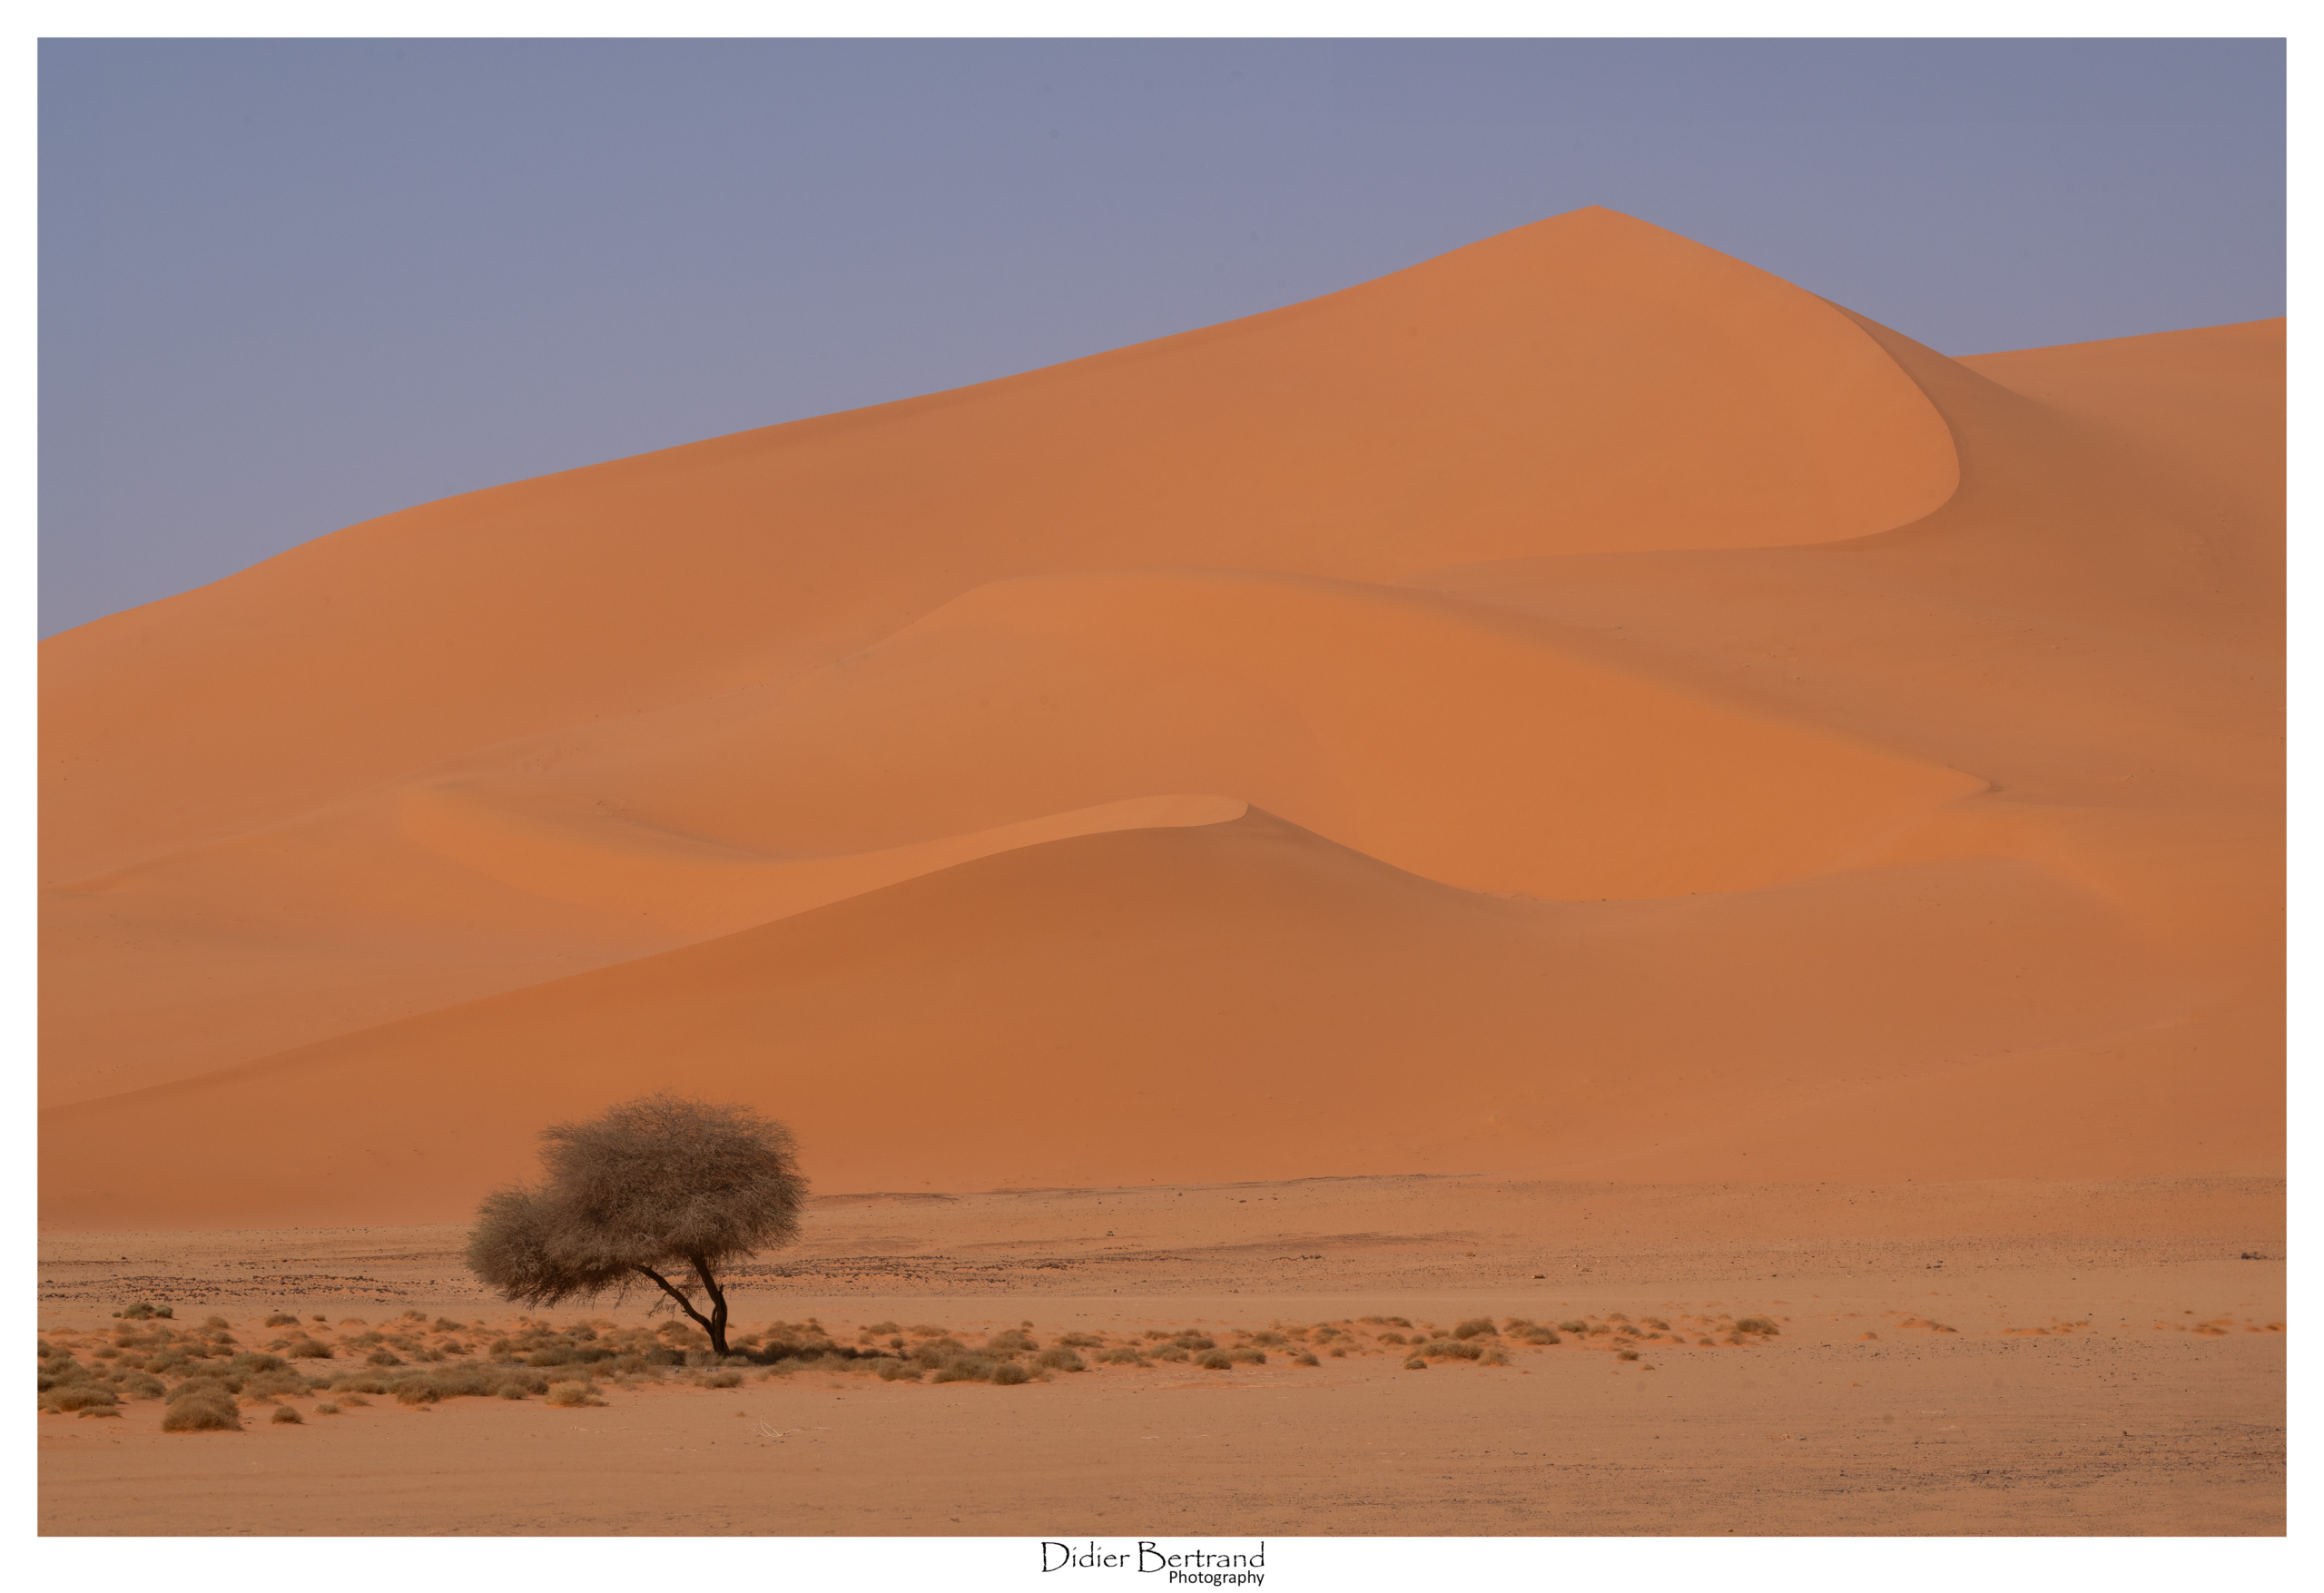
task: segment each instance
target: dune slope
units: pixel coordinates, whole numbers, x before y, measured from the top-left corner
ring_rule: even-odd
[[[906,1189],[1474,1169],[1625,1178],[2103,1177],[2280,1169],[2281,322],[1956,360],[1645,222],[1595,209],[1552,219],[1320,300],[977,388],[733,437],[444,501],[338,533],[216,585],[56,637],[44,654],[44,1222],[98,1227],[446,1219],[526,1165],[539,1125],[662,1084],[745,1097],[793,1122],[824,1187]],[[258,1132],[270,1151],[222,1169],[212,1146]]]

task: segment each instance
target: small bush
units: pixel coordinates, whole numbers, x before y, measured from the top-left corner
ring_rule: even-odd
[[[586,1382],[566,1382],[551,1384],[547,1393],[547,1402],[553,1406],[566,1408],[603,1405],[606,1401],[597,1397],[593,1387]]]
[[[738,1387],[743,1381],[742,1372],[732,1369],[722,1369],[706,1374],[698,1380],[699,1386],[716,1389]]]
[[[1101,1336],[1088,1333],[1068,1333],[1059,1337],[1056,1342],[1059,1345],[1077,1349],[1098,1348],[1102,1347],[1105,1342]]]
[[[1170,1342],[1179,1347],[1193,1352],[1207,1351],[1216,1347],[1216,1342],[1212,1337],[1189,1330],[1171,1335]]]
[[[1321,1365],[1318,1359],[1311,1351],[1303,1351],[1292,1358],[1294,1363],[1312,1367]]]
[[[1253,1342],[1265,1347],[1273,1348],[1284,1347],[1289,1343],[1289,1340],[1282,1333],[1277,1332],[1269,1331],[1250,1334]]]
[[[1037,1342],[1020,1329],[1007,1329],[989,1336],[983,1349],[988,1352],[1002,1353],[1029,1352],[1039,1349]]]
[[[275,1424],[303,1424],[303,1418],[298,1411],[289,1406],[278,1406],[269,1420]]]
[[[116,1407],[120,1401],[111,1390],[89,1383],[74,1383],[54,1389],[40,1396],[39,1403],[41,1411],[54,1412],[74,1412],[86,1410]]]
[[[169,1314],[168,1308],[157,1308],[146,1303],[137,1302],[112,1313],[115,1319],[143,1320]]]
[[[1587,1333],[1590,1330],[1590,1324],[1581,1320],[1570,1320],[1558,1323],[1557,1330],[1561,1332],[1580,1335]]]
[[[270,1328],[299,1325],[299,1319],[294,1315],[278,1313],[265,1317],[262,1325]]]
[[[1413,1325],[1409,1319],[1394,1315],[1369,1315],[1357,1319],[1362,1323],[1374,1325],[1389,1325],[1408,1329]]]
[[[999,1364],[980,1356],[964,1355],[944,1361],[935,1371],[932,1381],[939,1384],[960,1381],[991,1381]]]
[[[1466,1341],[1482,1335],[1497,1334],[1499,1331],[1492,1319],[1488,1318],[1467,1319],[1455,1326],[1452,1335],[1455,1339]]]
[[[1433,1358],[1475,1360],[1480,1359],[1483,1352],[1483,1347],[1472,1342],[1454,1339],[1438,1339],[1427,1344],[1422,1353]]]
[[[1012,1362],[1000,1363],[993,1368],[990,1377],[992,1382],[1002,1385],[1011,1385],[1021,1384],[1031,1381],[1032,1374],[1022,1365]]]
[[[923,1369],[909,1361],[885,1361],[880,1365],[877,1374],[881,1380],[891,1382],[901,1381],[918,1382],[923,1375]]]
[[[214,1390],[204,1389],[172,1401],[162,1423],[163,1432],[228,1431],[241,1431],[241,1419],[231,1398]]]
[[[1142,1366],[1147,1364],[1146,1357],[1137,1349],[1126,1346],[1103,1350],[1096,1358],[1101,1363]]]
[[[1545,1327],[1534,1326],[1525,1330],[1521,1335],[1523,1342],[1533,1345],[1556,1345],[1562,1342],[1559,1334],[1554,1331]]]
[[[317,1404],[314,1408],[314,1413],[318,1415],[330,1415],[340,1413],[340,1407],[336,1402],[323,1401]]]
[[[1265,1351],[1249,1347],[1238,1347],[1228,1352],[1230,1361],[1236,1363],[1252,1364],[1265,1364],[1267,1358]]]
[[[1193,1357],[1193,1365],[1206,1370],[1226,1371],[1231,1370],[1234,1362],[1228,1353],[1216,1349],[1200,1352]]]
[[[290,1359],[327,1359],[335,1357],[331,1347],[310,1336],[303,1336],[288,1343],[282,1352]]]
[[[947,1335],[950,1330],[939,1325],[924,1323],[915,1325],[907,1330],[912,1336],[926,1338],[940,1338]]]
[[[1377,1334],[1379,1343],[1401,1345],[1408,1342],[1403,1334],[1392,1332]]]
[[[1618,1359],[1626,1362],[1635,1362],[1640,1359],[1640,1352],[1633,1348],[1625,1347],[1618,1352]]]
[[[1771,1320],[1758,1315],[1738,1319],[1733,1324],[1733,1331],[1738,1333],[1761,1335],[1778,1335],[1781,1329]]]
[[[1035,1364],[1040,1368],[1077,1372],[1087,1370],[1086,1364],[1076,1352],[1060,1344],[1040,1352],[1037,1355]]]
[[[867,1325],[860,1330],[862,1333],[872,1335],[886,1335],[898,1333],[902,1331],[897,1323],[890,1321]]]
[[[1404,1370],[1427,1370],[1427,1362],[1417,1354],[1408,1357],[1403,1363]]]
[[[1182,1346],[1173,1343],[1165,1343],[1147,1352],[1152,1360],[1183,1362],[1189,1360],[1193,1352]]]

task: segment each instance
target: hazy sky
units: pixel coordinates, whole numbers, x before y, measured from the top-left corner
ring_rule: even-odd
[[[1314,297],[1556,212],[1599,202],[1671,228],[1957,354],[2277,316],[2284,312],[2284,48],[2274,42],[68,42],[41,45],[42,631],[46,634],[207,582],[340,526],[442,496],[731,431],[974,382]]]

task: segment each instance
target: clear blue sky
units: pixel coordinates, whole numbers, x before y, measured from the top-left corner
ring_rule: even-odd
[[[392,42],[47,41],[41,46],[42,633],[201,585],[341,526],[439,497],[718,434],[985,379],[1314,297],[1555,212],[1601,202],[1711,244],[1954,353],[2074,341],[2284,313],[2285,50],[2277,41],[1572,42]]]

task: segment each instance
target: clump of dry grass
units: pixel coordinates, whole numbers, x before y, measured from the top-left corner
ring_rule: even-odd
[[[1312,1351],[1303,1351],[1292,1358],[1294,1364],[1314,1367],[1321,1365],[1319,1360]],[[1337,1353],[1344,1354],[1344,1351]]]
[[[1102,1364],[1111,1364],[1144,1366],[1148,1364],[1147,1357],[1137,1349],[1129,1346],[1119,1346],[1104,1350],[1096,1358]]]
[[[276,1424],[302,1424],[304,1418],[296,1409],[287,1406],[277,1406],[270,1419],[271,1422]]]
[[[1415,1371],[1427,1369],[1428,1362],[1417,1353],[1406,1358],[1403,1363],[1403,1369]]]
[[[1497,1335],[1499,1331],[1492,1319],[1481,1317],[1463,1321],[1456,1325],[1452,1332],[1453,1338],[1465,1341],[1482,1335]]]
[[[548,1404],[562,1408],[574,1408],[603,1405],[606,1401],[597,1396],[592,1384],[576,1382],[563,1382],[550,1385],[545,1397]]]
[[[241,1415],[231,1397],[213,1389],[198,1389],[171,1401],[162,1424],[164,1432],[207,1431],[241,1431]]]
[[[1035,1365],[1049,1370],[1078,1372],[1087,1371],[1087,1365],[1076,1351],[1059,1344],[1039,1352],[1035,1360]]]
[[[268,1315],[264,1320],[262,1325],[269,1328],[293,1326],[299,1325],[299,1319],[294,1315],[280,1313]]]
[[[1076,1332],[1061,1335],[1055,1341],[1059,1344],[1068,1348],[1087,1349],[1102,1347],[1106,1342],[1102,1336],[1089,1333]]]
[[[1216,1349],[1200,1352],[1193,1357],[1193,1364],[1206,1370],[1230,1371],[1235,1363],[1228,1353]]]
[[[314,1413],[318,1415],[332,1415],[340,1413],[340,1405],[330,1401],[322,1401],[314,1406]]]
[[[1392,1332],[1378,1333],[1377,1340],[1380,1343],[1400,1345],[1405,1344],[1407,1341],[1403,1334]]]
[[[1734,1320],[1731,1330],[1737,1333],[1765,1336],[1779,1335],[1781,1330],[1773,1321],[1762,1316],[1748,1316]]]

